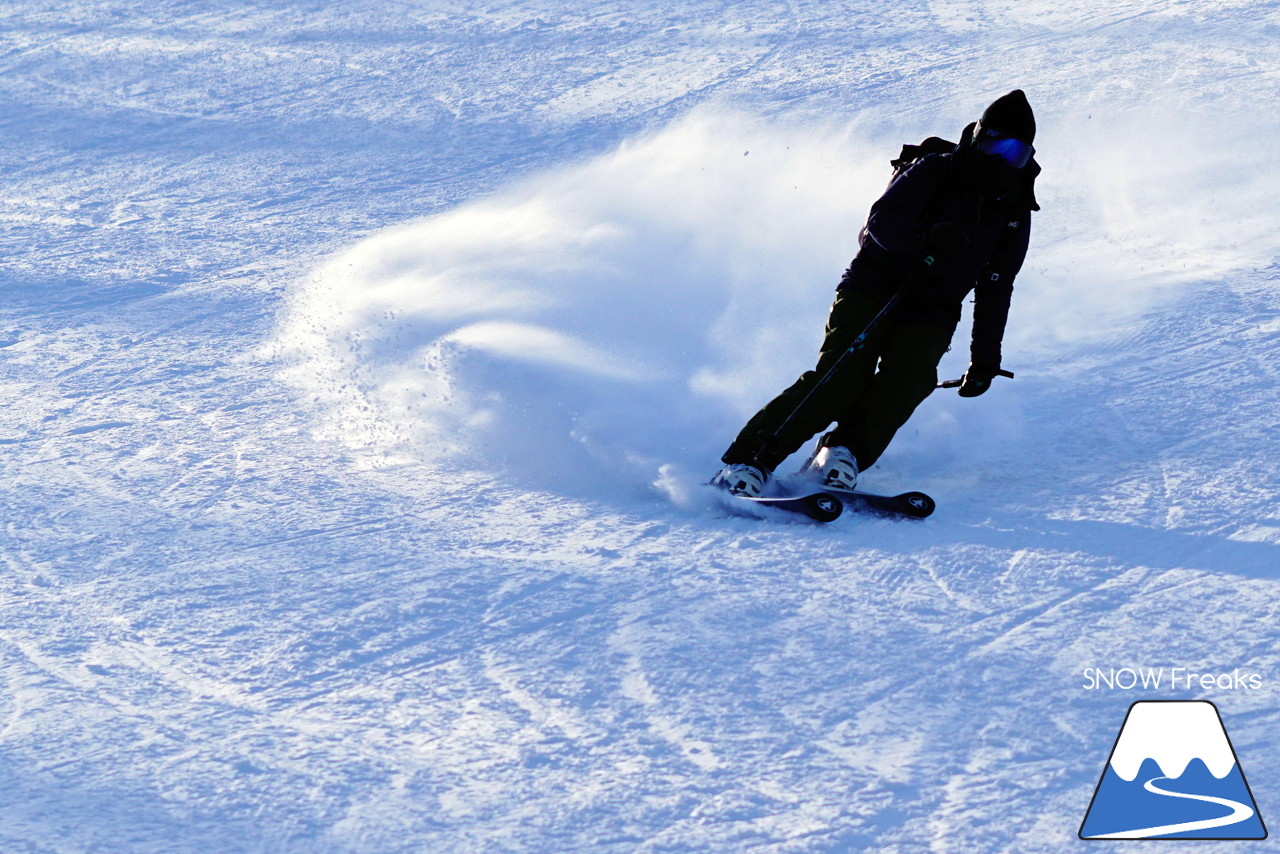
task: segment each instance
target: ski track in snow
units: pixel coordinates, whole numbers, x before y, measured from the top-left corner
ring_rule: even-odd
[[[1242,167],[1273,139],[1280,5],[1044,2],[318,5],[19,1],[5,5],[0,122],[5,146],[0,239],[0,851],[1060,851],[1069,850],[1124,710],[1136,696],[1081,689],[1083,668],[1142,665],[1261,673],[1263,690],[1213,695],[1265,816],[1280,778],[1266,760],[1277,734],[1276,283],[1270,178]],[[991,97],[1023,85],[1033,95],[1046,174],[1005,354],[1018,379],[963,407],[956,397],[933,398],[867,483],[926,489],[940,502],[924,524],[850,516],[829,527],[762,523],[673,506],[644,481],[609,494],[470,466],[405,445],[353,447],[330,429],[330,412],[283,378],[276,341],[308,274],[422,215],[502,209],[512,186],[556,187],[622,146],[669,155],[690,128],[711,128],[789,181],[875,193],[895,144],[930,133],[955,134]],[[698,257],[677,239],[663,247],[716,312],[703,321],[673,318],[671,327],[637,328],[617,347],[653,345],[681,381],[708,367],[729,390],[700,422],[713,434],[677,448],[663,409],[639,409],[640,430],[672,442],[666,458],[693,472],[759,402],[808,358],[848,244],[828,247],[825,235],[854,231],[873,195],[839,202],[820,232],[822,263],[746,238],[733,209],[682,210],[712,248]],[[677,319],[710,340],[716,325],[743,314],[765,345],[682,350]],[[740,214],[774,206],[810,225],[786,194],[747,196]],[[760,281],[752,269],[801,267],[823,281]],[[685,177],[719,165],[710,143],[682,164]],[[527,375],[533,384],[575,377],[552,362]],[[363,413],[390,436],[418,426]],[[503,363],[462,376],[501,384]],[[963,332],[944,370],[963,370]],[[778,140],[818,155],[789,161]],[[627,243],[609,260],[644,258]]]

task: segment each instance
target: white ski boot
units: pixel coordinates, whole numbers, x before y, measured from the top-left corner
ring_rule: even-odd
[[[711,479],[711,485],[725,489],[731,493],[737,495],[755,498],[761,496],[768,475],[757,467],[745,464],[729,464]]]
[[[844,446],[820,446],[810,463],[809,470],[819,475],[824,486],[837,489],[852,490],[856,489],[859,471],[856,459],[851,451]]]

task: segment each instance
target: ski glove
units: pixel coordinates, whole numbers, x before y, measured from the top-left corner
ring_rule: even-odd
[[[992,380],[1000,373],[999,369],[971,363],[968,369],[963,376],[958,392],[961,397],[975,397],[984,393],[990,388]]]
[[[953,221],[945,221],[933,224],[926,232],[925,241],[925,247],[928,252],[944,257],[952,257],[962,252],[968,246],[969,238],[963,226]]]

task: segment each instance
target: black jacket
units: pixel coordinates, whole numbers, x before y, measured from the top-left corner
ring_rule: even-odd
[[[860,249],[839,286],[853,288],[886,302],[921,264],[930,227],[941,222],[956,222],[967,238],[967,244],[950,257],[938,253],[935,264],[918,276],[893,313],[900,320],[931,322],[954,327],[961,316],[963,299],[974,292],[974,322],[971,349],[972,362],[999,369],[1002,342],[1015,277],[1022,266],[1029,243],[1031,211],[1038,210],[1032,186],[1041,168],[1033,160],[1022,171],[1016,188],[1002,199],[983,194],[968,167],[972,126],[968,127],[953,153],[927,155],[898,176],[874,205],[860,236]]]

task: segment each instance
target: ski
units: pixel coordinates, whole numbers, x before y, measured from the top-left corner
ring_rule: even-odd
[[[840,516],[844,508],[843,502],[833,494],[822,491],[790,496],[767,496],[755,497],[735,494],[716,487],[727,499],[748,502],[760,507],[769,507],[801,515],[820,523],[830,523]]]
[[[820,523],[829,523],[838,518],[846,507],[880,514],[922,519],[931,515],[937,507],[935,501],[924,492],[912,491],[894,495],[888,495],[826,485],[817,485],[801,476],[792,479],[776,478],[774,489],[787,494],[755,497],[737,494],[715,484],[708,484],[732,502],[737,501],[751,502],[758,507],[770,507],[804,516]]]
[[[825,490],[850,502],[855,502],[874,512],[917,518],[925,518],[932,514],[936,508],[936,504],[931,497],[922,492],[912,491],[893,496],[866,492],[858,490],[847,490],[824,485]]]
[[[858,489],[847,489],[822,482],[822,475],[815,467],[815,460],[829,434],[820,440],[817,448],[802,467],[788,478],[790,483],[786,488],[793,491],[805,489],[818,489],[840,496],[845,505],[854,505],[855,509],[866,510],[876,513],[914,518],[925,518],[931,515],[937,507],[935,501],[925,493],[914,491],[893,495],[866,492]]]

